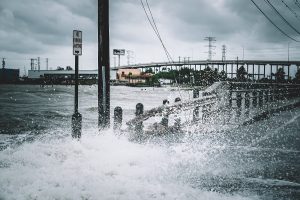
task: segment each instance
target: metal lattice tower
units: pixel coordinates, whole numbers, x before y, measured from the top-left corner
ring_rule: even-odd
[[[31,60],[31,70],[34,70],[34,59],[33,58],[29,59]]]
[[[216,46],[213,45],[213,44],[216,40],[216,38],[214,37],[206,37],[203,39],[209,42],[208,49],[208,60],[212,60],[212,56],[216,53],[212,51],[214,50]]]
[[[133,58],[134,58],[133,55],[134,52],[132,50],[128,50],[126,51],[127,55],[127,64],[130,65],[131,64],[130,59]]]
[[[226,59],[226,45],[222,45],[222,61],[225,61]]]
[[[2,58],[2,68],[4,69],[6,64],[5,59],[7,58]]]
[[[46,70],[48,70],[48,64],[49,62],[48,58],[46,58]]]

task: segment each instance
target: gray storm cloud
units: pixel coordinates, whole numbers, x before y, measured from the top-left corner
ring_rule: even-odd
[[[287,42],[297,45],[277,30],[254,6],[250,0],[245,1],[229,0],[188,0],[184,1],[164,0],[148,0],[163,38],[173,54],[178,55],[184,53],[184,49],[193,48],[197,45],[202,47],[199,51],[203,51],[204,45],[203,37],[208,36],[216,36],[219,48],[222,43],[237,49],[243,46],[250,49],[257,48],[285,48]],[[21,55],[26,56],[32,54],[51,54],[48,49],[56,49],[57,52],[70,46],[70,39],[73,29],[81,29],[84,34],[84,41],[86,45],[96,46],[97,38],[97,0],[76,1],[72,0],[1,0],[0,5],[0,56]],[[159,42],[149,24],[142,8],[139,0],[110,0],[110,28],[112,48],[119,47],[136,49],[140,61],[157,61],[165,59]],[[281,1],[271,1],[284,17],[299,30],[300,16],[300,8],[295,5],[293,1],[286,1],[295,13],[291,12]],[[257,3],[276,24],[292,37],[300,40],[299,35],[283,22],[264,1],[256,1]],[[267,54],[272,59],[280,59],[275,55]]]

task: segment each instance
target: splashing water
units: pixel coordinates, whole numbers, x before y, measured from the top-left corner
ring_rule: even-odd
[[[1,113],[1,120],[6,120],[11,124],[21,124],[21,126],[1,126],[4,133],[14,133],[14,135],[0,134],[2,150],[0,154],[0,199],[138,199],[298,199],[300,187],[299,168],[299,118],[300,110],[283,113],[266,121],[244,127],[238,127],[224,128],[210,124],[200,125],[197,130],[191,129],[189,134],[185,134],[177,140],[161,137],[142,142],[131,141],[129,135],[117,135],[111,129],[98,134],[96,125],[96,87],[81,87],[80,111],[83,115],[83,134],[80,141],[74,140],[70,137],[70,117],[72,113],[72,92],[74,88],[61,87],[40,89],[33,86],[27,86],[27,92],[23,92],[25,85],[20,88],[1,90],[1,109],[6,111],[5,115]],[[112,106],[123,106],[126,120],[133,118],[135,104],[142,101],[147,109],[161,104],[164,98],[174,99],[176,93],[165,88],[141,90],[136,88],[112,87]],[[51,101],[47,98],[51,94]],[[17,101],[10,100],[10,96]]]

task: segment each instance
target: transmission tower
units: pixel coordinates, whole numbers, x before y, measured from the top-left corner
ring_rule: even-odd
[[[130,65],[131,64],[130,60],[132,59],[130,58],[135,58],[133,56],[134,52],[132,50],[128,50],[126,51],[127,55],[127,65]]]
[[[46,70],[48,70],[48,64],[49,62],[48,58],[46,58]]]
[[[225,61],[226,59],[226,45],[222,45],[222,61]]]
[[[6,62],[5,61],[6,58],[2,58],[2,67],[4,70]]]
[[[209,42],[208,47],[208,60],[212,60],[212,56],[216,53],[212,51],[214,50],[216,46],[213,45],[214,42],[215,44],[216,38],[214,37],[206,37],[203,39]]]

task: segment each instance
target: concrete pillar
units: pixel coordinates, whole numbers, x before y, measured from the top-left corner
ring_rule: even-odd
[[[259,63],[258,65],[258,80],[260,80],[260,69],[261,65]]]
[[[273,69],[273,65],[270,64],[270,68],[271,66],[270,71],[270,75],[272,81],[273,79],[273,75],[272,77]]]
[[[255,65],[253,63],[253,77],[252,79],[254,82],[255,78]]]

